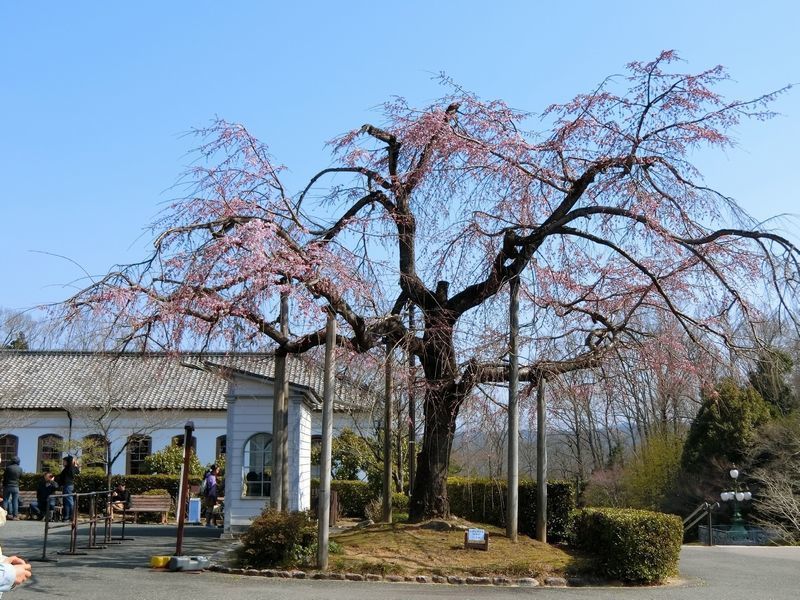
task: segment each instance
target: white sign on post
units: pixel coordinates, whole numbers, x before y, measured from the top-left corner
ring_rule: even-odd
[[[469,528],[464,533],[464,546],[468,549],[473,549],[488,550],[489,541],[489,537],[485,530],[477,528]]]

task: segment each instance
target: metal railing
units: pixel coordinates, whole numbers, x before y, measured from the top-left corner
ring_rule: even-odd
[[[123,506],[122,515],[122,528],[121,537],[116,538],[112,537],[114,511],[111,494],[113,490],[100,490],[91,492],[60,494],[60,498],[71,497],[73,502],[73,508],[69,523],[54,523],[52,519],[53,513],[49,505],[41,508],[45,511],[45,524],[43,536],[42,554],[40,558],[34,558],[30,560],[41,562],[57,562],[55,558],[47,557],[49,533],[52,530],[70,527],[69,548],[56,553],[62,555],[87,555],[82,550],[93,550],[104,549],[110,544],[118,544],[122,541],[134,539],[125,537],[125,523],[127,519],[127,508]],[[88,537],[86,546],[77,547],[79,526],[88,524]],[[89,502],[88,518],[80,520],[79,502],[80,498],[88,498]],[[98,522],[103,522],[103,529],[102,542],[98,543]],[[100,515],[97,510],[98,501],[101,497],[105,508]]]
[[[714,544],[712,521],[712,513],[720,506],[718,502],[704,502],[683,520],[684,535],[693,527],[705,519],[707,520],[707,525],[709,533],[707,546],[713,546]]]

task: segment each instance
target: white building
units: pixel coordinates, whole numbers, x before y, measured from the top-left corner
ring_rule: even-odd
[[[44,351],[0,351],[0,461],[17,454],[25,472],[40,472],[48,465],[59,461],[66,450],[80,455],[83,440],[92,440],[97,447],[109,442],[113,474],[139,474],[148,455],[174,443],[182,445],[186,421],[194,422],[194,446],[201,463],[210,464],[223,454],[226,458],[226,523],[235,526],[246,525],[263,507],[270,491],[274,357],[270,354],[114,354]],[[310,504],[311,440],[321,432],[322,372],[318,364],[300,357],[288,357],[290,388],[289,437],[290,509],[305,509]],[[364,390],[341,379],[337,381],[334,434],[345,427],[368,428],[371,421],[371,396]]]

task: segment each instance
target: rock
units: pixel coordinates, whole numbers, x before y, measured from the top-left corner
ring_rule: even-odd
[[[404,577],[399,575],[386,575],[384,578],[385,581],[390,582],[402,582],[404,581]]]
[[[371,573],[366,575],[366,580],[369,581],[383,581],[383,575]]]
[[[450,522],[443,520],[430,520],[420,525],[420,529],[430,530],[437,531],[451,531],[453,528]]]
[[[414,580],[418,583],[428,583],[429,581],[428,577],[427,577],[423,575],[417,575]]]
[[[306,572],[297,570],[291,572],[291,575],[293,579],[305,579],[308,577],[307,576]]]
[[[318,580],[322,580],[327,579],[327,573],[323,572],[316,572],[311,575],[311,579]]]
[[[518,586],[525,587],[534,587],[539,585],[538,580],[534,578],[520,578],[515,580],[515,582]]]
[[[261,575],[261,571],[257,569],[246,569],[243,574],[249,576],[256,576]]]
[[[276,577],[276,570],[272,569],[265,569],[261,571],[261,574],[266,577]]]
[[[412,582],[410,583],[416,582],[416,578],[415,577],[410,575],[407,575],[403,577],[403,580],[406,582]]]
[[[459,585],[465,583],[465,579],[463,577],[454,575],[452,576],[447,576],[447,579],[448,583],[453,584]]]
[[[341,573],[334,572],[331,572],[327,573],[327,579],[332,580],[345,580],[345,574]]]
[[[567,583],[566,579],[560,577],[556,577],[552,576],[544,578],[544,584],[548,586],[555,587],[566,587]]]
[[[441,584],[448,583],[447,577],[439,575],[433,575],[431,578],[431,582]]]
[[[487,577],[470,576],[466,578],[466,583],[470,585],[490,585],[492,582],[491,578]]]
[[[229,571],[229,573],[233,574],[237,574],[239,575],[244,574],[245,570],[242,568],[231,568]]]
[[[290,572],[288,571],[280,571],[280,570],[275,572],[275,577],[284,578],[291,578],[292,576]]]
[[[511,582],[510,578],[502,576],[497,576],[492,578],[492,583],[495,585],[509,585]]]
[[[354,527],[356,529],[364,528],[369,526],[374,525],[374,521],[371,519],[367,519],[357,523]]]
[[[345,579],[349,581],[362,581],[364,580],[364,576],[360,574],[356,573],[346,573],[345,575]]]

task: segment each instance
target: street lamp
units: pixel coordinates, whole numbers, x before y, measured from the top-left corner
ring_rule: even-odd
[[[752,496],[751,492],[740,489],[739,479],[740,471],[734,466],[728,473],[733,480],[733,491],[724,491],[719,495],[724,502],[733,501],[734,510],[732,524],[730,533],[747,536],[747,532],[739,508],[739,503],[752,500]]]

